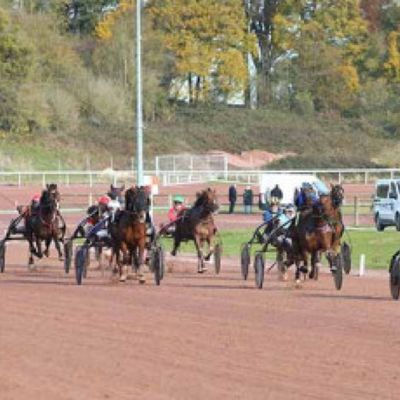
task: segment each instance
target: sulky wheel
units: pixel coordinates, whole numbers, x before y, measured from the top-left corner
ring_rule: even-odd
[[[241,256],[241,270],[242,276],[244,280],[247,280],[250,262],[250,244],[246,243],[242,245]]]
[[[390,273],[390,288],[392,297],[394,300],[398,300],[400,296],[400,255],[398,254],[392,258],[390,269],[389,271]]]
[[[163,271],[163,252],[161,247],[159,246],[158,246],[154,248],[152,259],[152,268],[154,275],[154,279],[157,286],[160,285],[162,279]]]
[[[218,243],[215,245],[214,252],[214,261],[215,273],[218,274],[220,273],[221,265],[222,246],[220,245],[222,244]]]
[[[161,281],[164,277],[165,267],[165,253],[163,247],[160,245],[158,246],[159,250],[160,268],[160,277]]]
[[[341,246],[341,252],[343,260],[343,268],[346,274],[349,274],[351,270],[351,262],[352,264],[351,255],[351,249],[350,245],[346,242],[344,242]]]
[[[79,246],[81,247],[77,247],[75,257],[75,265],[76,281],[79,286],[82,282],[82,278],[86,277],[87,262],[88,254],[88,248],[85,246]]]
[[[341,254],[338,254],[335,259],[336,267],[336,269],[332,271],[333,276],[336,290],[341,290],[343,282],[343,260]]]
[[[68,274],[69,273],[72,262],[73,252],[73,244],[72,240],[67,240],[64,244],[64,269],[66,274]]]
[[[257,288],[262,289],[263,285],[264,277],[265,264],[263,254],[261,253],[257,253],[255,257],[254,263],[255,275],[255,280]]]
[[[5,267],[5,258],[6,246],[4,241],[0,241],[0,273],[4,273]]]

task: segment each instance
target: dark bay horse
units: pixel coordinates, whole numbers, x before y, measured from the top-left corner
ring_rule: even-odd
[[[57,200],[53,192],[48,189],[42,191],[39,203],[36,209],[31,211],[31,212],[26,218],[26,235],[30,248],[30,254],[29,263],[31,266],[34,262],[33,256],[36,255],[39,259],[43,257],[41,246],[43,239],[46,243],[46,248],[45,255],[48,256],[48,248],[52,240],[54,241],[60,260],[62,260],[62,253],[60,245],[60,231],[58,205]],[[34,246],[34,240],[36,242],[37,250]]]
[[[174,247],[171,253],[174,257],[182,241],[193,240],[196,247],[198,258],[198,274],[205,271],[204,261],[210,259],[214,249],[214,241],[217,230],[214,220],[213,214],[217,211],[219,207],[215,190],[209,188],[197,194],[197,198],[192,208],[183,212],[175,222],[176,228],[174,234]],[[204,257],[203,248],[206,241],[209,247],[209,253]]]
[[[311,267],[310,278],[314,278],[321,253],[325,253],[332,271],[335,271],[340,253],[340,242],[344,229],[340,207],[342,205],[344,190],[339,184],[331,187],[331,192],[326,195],[321,195],[319,202],[307,210],[300,216],[299,221],[294,230],[294,240],[296,251],[298,255],[296,265],[296,281],[299,281],[301,268],[298,266],[302,260],[307,271],[308,266],[308,254],[311,254]]]
[[[119,212],[114,223],[110,225],[110,230],[113,243],[113,250],[116,255],[116,259],[121,283],[126,281],[128,273],[128,266],[133,262],[138,273],[139,283],[145,283],[145,278],[143,273],[145,246],[146,248],[146,214],[149,210],[150,200],[149,192],[143,187],[132,187],[125,192],[125,209]],[[120,252],[122,252],[122,263],[120,257]]]

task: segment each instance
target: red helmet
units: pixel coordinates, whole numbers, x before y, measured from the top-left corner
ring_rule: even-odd
[[[33,195],[32,200],[32,201],[37,202],[41,201],[40,200],[41,195],[38,193],[37,193]]]
[[[98,203],[102,205],[108,205],[109,201],[110,203],[110,198],[107,196],[102,196],[98,199]]]

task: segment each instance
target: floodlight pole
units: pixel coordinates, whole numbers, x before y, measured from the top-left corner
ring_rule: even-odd
[[[136,3],[136,90],[136,94],[137,98],[136,103],[137,108],[136,113],[137,120],[136,139],[136,156],[137,178],[137,186],[144,186],[143,165],[143,115],[142,92],[142,61],[141,38],[141,22],[142,0],[137,0]]]

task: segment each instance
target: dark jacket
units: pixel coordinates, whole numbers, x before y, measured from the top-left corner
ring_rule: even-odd
[[[271,191],[271,197],[275,197],[279,199],[280,200],[282,200],[283,196],[283,192],[282,191],[279,187],[280,186],[275,186]]]
[[[235,187],[234,186],[230,186],[229,189],[229,202],[236,202],[237,198],[237,191]]]
[[[250,189],[246,189],[243,194],[243,199],[244,205],[253,205],[253,191]]]

